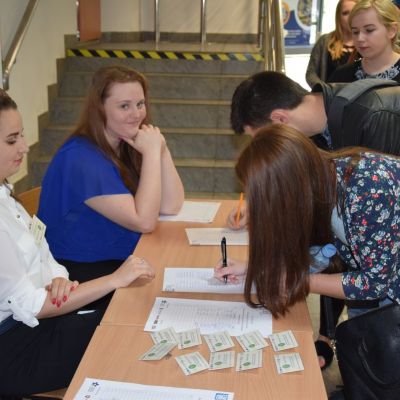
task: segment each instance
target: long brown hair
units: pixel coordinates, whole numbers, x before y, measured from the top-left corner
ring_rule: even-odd
[[[343,31],[341,24],[341,19],[342,5],[346,0],[339,0],[336,7],[335,16],[335,30],[330,33],[329,35],[327,47],[330,54],[333,60],[339,59],[342,56],[344,48],[344,44],[343,40],[344,36]],[[355,54],[351,55],[354,59]],[[354,0],[355,4],[358,0]]]
[[[110,94],[111,87],[116,83],[138,82],[142,86],[145,98],[146,113],[146,117],[143,123],[148,123],[149,118],[148,95],[148,86],[145,77],[140,73],[132,69],[122,66],[110,66],[99,69],[95,72],[93,76],[91,85],[82,110],[79,121],[71,136],[82,136],[86,138],[96,145],[101,151],[117,165],[124,183],[131,192],[135,193],[138,183],[142,158],[140,153],[122,140],[119,146],[119,155],[114,151],[108,142],[105,136],[106,116],[104,108],[104,102]]]
[[[268,309],[275,316],[284,315],[289,307],[305,297],[309,291],[309,283],[308,274],[310,262],[309,249],[310,245],[321,245],[332,242],[331,215],[336,200],[335,177],[331,162],[326,159],[309,138],[287,125],[275,124],[260,130],[239,157],[236,167],[236,172],[246,191],[248,208],[249,252],[248,269],[245,287],[245,300],[251,307],[262,306]],[[251,287],[254,282],[257,292],[258,303],[254,302],[251,296]]]

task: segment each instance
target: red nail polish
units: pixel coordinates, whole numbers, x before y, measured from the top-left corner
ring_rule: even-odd
[[[55,305],[56,304],[56,300],[54,297],[51,301],[53,305],[54,304]]]
[[[57,307],[60,307],[61,305],[61,301],[58,300],[57,303]]]
[[[66,302],[67,301],[67,297],[65,294],[63,297],[63,301]]]

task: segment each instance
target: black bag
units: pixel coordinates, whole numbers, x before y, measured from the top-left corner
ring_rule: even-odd
[[[338,325],[336,329],[336,348],[339,367],[343,381],[346,400],[400,400],[400,305],[392,304],[365,313],[350,319]]]

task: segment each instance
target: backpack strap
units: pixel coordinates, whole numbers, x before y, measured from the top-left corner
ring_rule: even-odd
[[[364,93],[374,88],[394,86],[399,86],[398,82],[391,80],[369,78],[352,82],[346,85],[341,89],[338,92],[334,97],[328,111],[328,124],[330,133],[339,131],[342,127],[342,122],[344,110],[346,106],[352,103]]]

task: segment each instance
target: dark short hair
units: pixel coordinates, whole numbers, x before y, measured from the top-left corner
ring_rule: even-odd
[[[273,110],[278,109],[293,109],[298,106],[309,92],[297,83],[282,73],[270,71],[263,71],[252,76],[239,84],[233,95],[231,106],[231,125],[233,130],[237,133],[243,133],[246,125],[256,128],[266,125],[271,122],[270,116]]]

